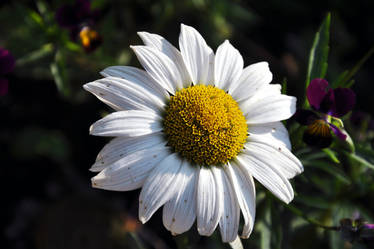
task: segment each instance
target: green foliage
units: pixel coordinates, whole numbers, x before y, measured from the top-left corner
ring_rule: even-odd
[[[305,85],[305,90],[313,78],[324,78],[326,74],[328,65],[329,42],[330,34],[330,29],[331,15],[332,14],[328,13],[319,30],[316,34],[313,43],[312,47],[310,51],[309,58],[307,73]],[[305,98],[304,106],[310,106]]]
[[[374,47],[372,47],[355,65],[352,69],[344,71],[345,72],[341,73],[335,81],[333,81],[332,86],[333,88],[340,87],[345,87],[349,88],[354,84],[354,80],[351,78],[356,75],[356,74],[367,60],[373,55],[374,51]]]

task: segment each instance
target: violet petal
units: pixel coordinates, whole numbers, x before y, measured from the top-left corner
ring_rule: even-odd
[[[346,140],[347,136],[336,126],[330,123],[329,124],[329,125],[332,130],[337,137],[342,140]]]
[[[0,78],[0,96],[3,96],[7,94],[8,92],[8,80],[4,78]]]
[[[302,125],[308,125],[312,123],[314,121],[320,117],[317,114],[310,110],[300,109],[298,109],[294,115],[293,117],[296,121]]]
[[[374,224],[364,224],[363,226],[367,229],[373,229],[374,231]]]
[[[329,146],[332,142],[332,137],[330,127],[328,123],[324,120],[322,119],[318,119],[308,126],[304,133],[303,137],[303,141],[307,144],[313,146],[321,148],[325,148]]]
[[[320,105],[319,111],[326,114],[331,115],[334,113],[335,113],[336,106],[335,101],[335,97],[334,90],[330,88],[324,97]]]
[[[312,80],[307,88],[306,94],[307,96],[307,98],[311,106],[317,110],[321,109],[320,108],[320,105],[325,96],[327,92],[328,83],[326,80],[318,78]]]
[[[341,117],[343,116],[353,109],[354,105],[355,105],[356,97],[355,93],[350,89],[348,88],[336,88],[335,90],[334,88],[335,104],[335,108],[334,113],[331,114],[336,117]]]
[[[91,17],[90,5],[90,1],[86,0],[78,0],[73,4],[68,4],[64,5],[57,10],[56,15],[56,19],[59,25],[62,27],[71,29],[76,28],[82,24],[83,23],[88,21]]]
[[[15,64],[15,60],[11,53],[7,50],[2,48],[0,48],[0,75],[3,75],[11,72],[12,71],[13,71]]]

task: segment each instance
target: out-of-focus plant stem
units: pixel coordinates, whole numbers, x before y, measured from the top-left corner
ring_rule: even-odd
[[[293,205],[291,204],[285,204],[284,206],[289,210],[295,214],[303,218],[304,220],[313,225],[327,230],[332,230],[336,231],[340,230],[340,227],[338,226],[328,226],[320,223],[320,222],[313,218],[309,217],[299,209]]]

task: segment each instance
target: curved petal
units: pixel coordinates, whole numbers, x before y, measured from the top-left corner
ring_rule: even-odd
[[[153,147],[137,151],[124,157],[107,167],[91,179],[93,187],[110,190],[121,191],[127,191],[139,188],[144,184],[145,180],[156,165],[170,153],[164,145],[160,144]]]
[[[179,72],[176,66],[173,61],[163,53],[153,48],[146,46],[131,46],[135,53],[139,61],[151,77],[161,85],[168,91],[173,94],[178,90],[183,89],[183,81]]]
[[[329,89],[320,103],[318,111],[327,114],[332,115],[335,111],[335,98],[334,91],[333,89]]]
[[[163,209],[163,223],[166,228],[171,231],[173,235],[180,234],[189,230],[195,221],[196,217],[196,189],[199,171],[198,167],[190,165],[189,161],[184,161],[182,165],[181,170],[177,177],[175,181],[179,184],[177,192],[175,196],[166,203]]]
[[[338,138],[344,141],[345,139],[346,141],[347,136],[345,133],[336,126],[330,123],[329,124],[331,129]]]
[[[192,82],[189,74],[186,67],[181,54],[177,49],[164,38],[161,36],[156,34],[152,34],[147,32],[138,32],[138,36],[139,35],[146,46],[152,47],[158,50],[163,53],[171,59],[175,64],[182,78],[182,82],[184,87],[188,87],[191,83]]]
[[[335,109],[332,115],[336,117],[341,117],[343,116],[353,109],[354,106],[356,101],[356,96],[354,92],[351,89],[347,88],[336,88],[335,90],[334,88],[335,104]]]
[[[153,147],[162,144],[166,144],[165,140],[162,133],[159,132],[151,134],[142,136],[134,137],[118,137],[113,139],[107,144],[103,148],[98,154],[95,162],[89,170],[93,172],[98,172],[102,170],[108,166],[128,155],[137,151]]]
[[[231,242],[235,240],[238,235],[239,222],[240,216],[240,210],[237,198],[234,191],[232,184],[229,179],[224,170],[219,170],[219,174],[221,175],[223,192],[223,207],[222,214],[221,218],[219,222],[221,236],[223,242]],[[229,167],[226,164],[224,167],[225,168]]]
[[[197,188],[197,206],[196,210],[197,218],[197,228],[200,235],[209,236],[213,233],[218,224],[222,214],[222,204],[223,200],[222,195],[222,183],[220,179],[215,172],[220,169],[218,169],[214,166],[210,168],[201,167],[199,175],[198,183]]]
[[[267,85],[272,81],[273,76],[270,70],[267,62],[260,62],[248,66],[243,70],[241,75],[237,83],[234,88],[229,91],[232,96],[235,100],[240,101],[251,97],[255,95],[258,90]]]
[[[244,65],[243,59],[238,50],[233,47],[227,39],[225,42],[218,47],[215,58],[214,71],[215,76],[214,79],[215,84],[218,88],[230,91],[236,84],[243,71],[243,63]]]
[[[280,172],[288,179],[294,178],[292,177],[303,172],[303,167],[301,163],[286,147],[279,144],[274,144],[272,139],[268,139],[268,137],[259,135],[261,136],[251,136],[248,138],[248,142],[244,145],[246,149],[251,150],[253,154],[257,156],[262,158],[272,168],[276,168]]]
[[[246,148],[244,154],[238,155],[236,159],[238,164],[242,169],[242,170],[246,170],[263,185],[269,190],[276,196],[287,204],[294,198],[294,193],[291,185],[286,177],[280,172],[276,168],[272,168],[268,163],[268,162],[261,157],[259,157],[253,149],[249,150]]]
[[[306,94],[307,96],[308,101],[312,107],[313,107],[317,110],[321,109],[320,108],[320,105],[326,94],[327,93],[328,83],[325,79],[316,78],[311,81],[307,88]]]
[[[330,146],[333,140],[333,137],[331,133],[331,126],[329,123],[322,119],[317,119],[308,125],[306,130],[304,132],[303,137],[303,141],[307,144],[311,146],[322,148],[325,148]]]
[[[127,80],[114,77],[109,77],[101,79],[88,83],[84,85],[84,89],[90,92],[117,111],[122,110],[131,110],[131,109],[147,111],[153,111],[158,113],[164,109],[164,100],[155,95],[153,89],[149,87],[143,86],[137,84]]]
[[[214,85],[214,54],[212,50],[206,43],[202,36],[193,28],[187,25],[181,24],[181,32],[179,38],[179,44],[181,53],[186,66],[189,73],[192,81],[195,85],[197,84]]]
[[[176,153],[175,153],[168,156],[155,167],[151,172],[145,182],[142,188],[139,198],[139,220],[143,223],[147,222],[154,213],[159,208],[173,197],[177,192],[179,188],[178,176],[180,172],[182,162]]]
[[[157,82],[150,77],[146,71],[139,69],[135,67],[127,66],[112,66],[107,68],[99,73],[105,77],[115,77],[127,80],[139,85],[140,86],[146,88],[151,88],[153,93],[159,97],[160,99],[165,100],[169,98],[169,95],[162,85]]]
[[[268,140],[271,141],[271,144],[280,145],[286,146],[290,151],[291,149],[291,143],[290,141],[288,132],[284,125],[280,122],[270,122],[272,123],[254,124],[248,125],[248,133],[250,138],[254,136],[259,136],[264,137]]]
[[[302,125],[309,125],[315,121],[316,120],[320,118],[314,111],[303,109],[297,109],[296,112],[293,117],[296,121]]]
[[[152,112],[149,112],[137,110],[131,110],[127,111],[121,111],[112,113],[101,119],[95,122],[90,128],[90,134],[100,136],[128,136],[132,137],[135,136],[139,136],[153,133],[158,132],[162,130],[161,117],[156,114]]]
[[[296,109],[296,98],[291,96],[283,95],[272,95],[262,98],[253,97],[244,102],[240,104],[240,106],[246,118],[248,124],[255,124],[273,122],[284,120],[289,118],[295,113]]]
[[[244,224],[242,233],[241,238],[248,238],[252,232],[254,224],[256,211],[256,199],[255,186],[253,178],[247,170],[242,170],[233,160],[225,170],[231,182],[241,210],[243,215],[244,220]]]

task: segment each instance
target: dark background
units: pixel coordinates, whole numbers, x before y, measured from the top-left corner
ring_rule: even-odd
[[[87,53],[82,49],[75,51],[64,48],[56,39],[30,20],[30,10],[40,14],[37,1],[1,1],[0,6],[0,45],[10,51],[18,61],[14,70],[9,76],[9,93],[0,97],[0,124],[1,186],[2,248],[137,248],[137,238],[147,248],[184,248],[186,238],[197,247],[222,248],[219,233],[208,239],[197,236],[195,225],[186,236],[172,237],[163,226],[160,212],[156,213],[148,223],[142,226],[137,223],[137,198],[140,191],[124,192],[111,192],[90,188],[90,178],[95,175],[88,171],[98,152],[108,140],[88,135],[90,124],[112,110],[82,89],[82,85],[93,80],[100,78],[99,71],[109,66],[122,64],[140,66],[128,45],[141,44],[136,31],[146,31],[160,34],[177,46],[180,23],[191,25],[199,31],[214,50],[227,38],[241,52],[246,65],[260,61],[268,61],[274,76],[273,82],[281,82],[284,78],[288,79],[288,94],[302,98],[308,58],[314,35],[328,12],[332,13],[330,52],[327,79],[332,81],[344,70],[352,67],[374,44],[374,1],[301,1],[297,0],[273,1],[206,1],[202,0],[188,1],[142,1],[94,1],[93,6],[101,10],[101,17],[94,26],[101,35],[103,42],[94,52]],[[299,230],[284,230],[282,248],[332,248],[331,237],[310,225],[306,225]],[[373,99],[374,59],[370,58],[356,76],[353,89],[357,95],[356,109],[373,115]],[[67,76],[63,86],[58,88],[50,71],[57,50],[61,51],[64,61],[63,69]],[[357,204],[372,210],[373,191],[366,191],[357,200]],[[245,244],[246,248],[260,248],[261,233],[256,230]],[[30,54],[48,43],[54,46],[53,51],[35,59]],[[53,16],[55,12],[65,1],[45,1],[48,15]],[[69,37],[68,32],[57,25],[52,18],[48,25]],[[283,210],[282,223],[289,224],[286,219],[295,215]],[[259,194],[268,193],[258,185]],[[300,182],[299,191],[303,189]],[[358,191],[352,187],[351,191]]]

